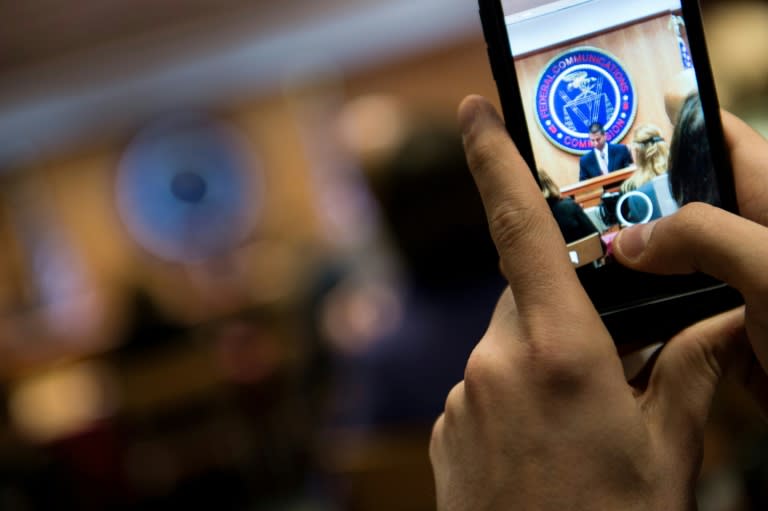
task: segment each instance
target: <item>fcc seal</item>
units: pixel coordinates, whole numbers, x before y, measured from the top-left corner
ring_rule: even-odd
[[[593,47],[578,47],[558,55],[547,64],[537,84],[535,110],[538,123],[549,140],[562,150],[576,154],[584,154],[590,150],[589,128],[594,123],[600,123],[604,127],[608,141],[621,140],[631,128],[637,109],[637,99],[634,87],[627,72],[615,57],[604,51]]]

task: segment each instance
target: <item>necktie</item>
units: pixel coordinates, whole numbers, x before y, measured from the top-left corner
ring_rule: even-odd
[[[608,163],[607,150],[607,146],[606,148],[599,152],[600,157],[601,161],[601,169],[604,174],[606,174],[609,172]]]

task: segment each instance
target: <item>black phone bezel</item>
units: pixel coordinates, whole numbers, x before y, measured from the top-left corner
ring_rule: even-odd
[[[674,333],[700,319],[744,303],[739,293],[721,282],[703,274],[660,276],[632,271],[616,264],[601,268],[597,271],[580,274],[580,280],[617,344],[666,340]],[[501,0],[478,0],[483,31],[485,37],[492,74],[496,83],[507,130],[537,180],[535,159],[525,119],[524,109],[509,41]],[[680,0],[708,133],[711,153],[717,176],[723,209],[738,213],[733,176],[723,133],[719,104],[707,51],[699,0]],[[653,317],[653,322],[637,321],[639,317]]]

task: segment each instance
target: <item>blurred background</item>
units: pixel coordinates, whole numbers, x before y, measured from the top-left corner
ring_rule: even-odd
[[[0,459],[0,510],[213,508],[225,510],[434,510],[427,446],[431,427],[449,389],[461,378],[466,357],[483,332],[502,286],[478,201],[466,171],[454,119],[457,103],[469,92],[497,99],[473,0],[343,0],[270,2],[235,0],[0,1]],[[725,385],[715,403],[700,487],[701,510],[768,509],[768,431],[740,390]],[[768,135],[768,1],[703,1],[708,41],[722,104]]]

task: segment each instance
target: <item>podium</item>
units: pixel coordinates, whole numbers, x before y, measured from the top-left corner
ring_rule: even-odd
[[[618,191],[622,183],[635,172],[637,166],[633,165],[624,169],[592,178],[559,189],[563,197],[571,197],[583,208],[598,206],[600,203],[602,194],[606,192]]]

